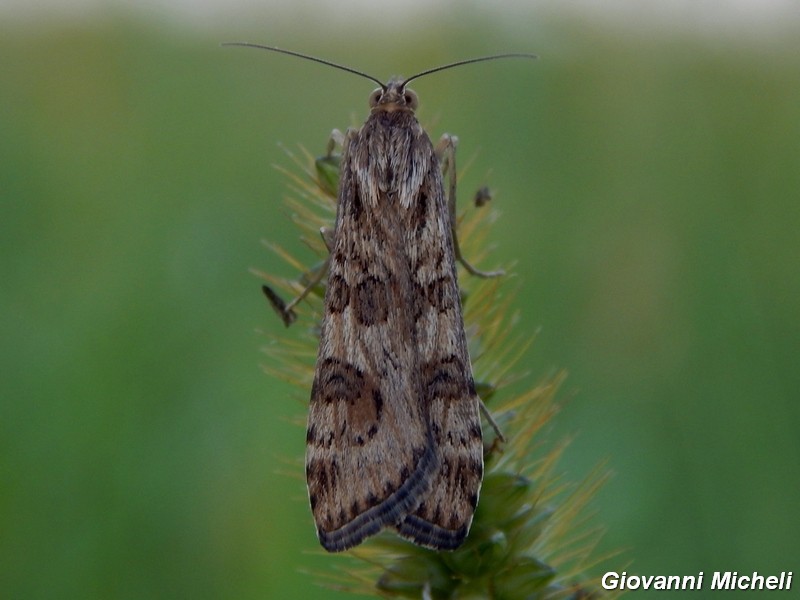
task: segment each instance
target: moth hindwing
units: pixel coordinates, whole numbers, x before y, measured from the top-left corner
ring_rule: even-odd
[[[467,536],[479,495],[483,472],[483,448],[479,407],[465,335],[456,271],[457,259],[471,273],[481,276],[501,275],[478,271],[462,258],[455,234],[455,139],[445,135],[436,149],[416,118],[417,96],[406,86],[411,79],[457,65],[510,56],[533,57],[515,54],[473,59],[431,69],[404,80],[394,79],[385,84],[370,76],[335,63],[271,47],[243,44],[294,55],[362,75],[381,85],[370,97],[370,116],[360,129],[350,129],[343,138],[335,229],[324,236],[330,252],[318,356],[311,393],[307,433],[306,472],[310,502],[320,542],[327,551],[346,551],[387,526],[418,545],[441,550],[456,549]],[[265,291],[287,326],[296,318],[292,309],[311,287],[287,305],[269,287]],[[449,174],[446,192],[439,153]]]

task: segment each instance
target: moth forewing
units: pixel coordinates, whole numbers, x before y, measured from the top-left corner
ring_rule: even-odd
[[[321,544],[331,551],[349,548],[386,526],[392,526],[415,543],[439,549],[455,549],[466,536],[478,496],[482,472],[482,447],[479,412],[465,337],[456,274],[452,228],[439,165],[431,141],[414,116],[415,97],[393,80],[382,94],[373,97],[371,116],[359,131],[350,131],[343,146],[337,211],[321,335],[308,424],[307,471],[309,495]]]
[[[417,346],[420,356],[423,389],[422,402],[427,407],[429,425],[438,460],[430,492],[425,496],[416,511],[410,512],[398,526],[398,533],[421,545],[448,550],[458,547],[467,535],[478,500],[483,471],[483,450],[479,410],[479,400],[475,389],[464,328],[456,270],[455,242],[440,169],[428,137],[416,123],[425,141],[420,144],[431,157],[423,182],[410,204],[417,216],[409,230],[419,241],[415,246],[418,264],[414,268]]]

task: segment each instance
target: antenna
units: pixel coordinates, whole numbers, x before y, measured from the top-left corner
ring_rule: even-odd
[[[301,53],[276,47],[247,42],[224,42],[221,46],[238,46],[271,51],[301,58],[329,66],[364,77],[376,83],[386,92],[388,86],[376,78],[353,68]],[[537,55],[522,53],[506,53],[463,60],[426,70],[416,74],[404,80],[399,86],[402,90],[410,81],[429,74],[455,67],[479,62],[509,58],[517,58],[538,59]]]
[[[426,70],[409,77],[403,81],[400,87],[403,88],[412,80],[433,73],[444,70],[463,65],[492,60],[511,58],[519,58],[538,59],[538,55],[523,53],[506,53],[463,60],[437,67]]]
[[[376,78],[355,69],[326,60],[297,52],[285,49],[253,43],[245,42],[227,42],[220,44],[223,46],[236,46],[254,48],[264,50],[272,51],[305,59],[326,65],[358,75],[377,83],[382,89],[386,90],[386,85]]]

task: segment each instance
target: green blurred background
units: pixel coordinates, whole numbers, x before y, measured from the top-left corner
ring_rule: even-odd
[[[284,56],[219,47],[219,42],[244,39],[296,49],[357,67],[382,78],[476,55],[512,50],[537,52],[542,60],[476,65],[422,79],[415,87],[433,138],[446,131],[459,135],[461,163],[476,157],[462,181],[462,201],[483,182],[497,190],[496,252],[483,265],[516,260],[520,330],[539,334],[523,363],[535,381],[562,367],[570,374],[561,396],[567,404],[546,436],[550,442],[576,435],[562,463],[565,480],[578,481],[604,458],[616,475],[595,500],[596,522],[608,530],[598,551],[625,550],[615,564],[643,574],[800,571],[800,368],[800,40],[790,26],[750,35],[693,27],[643,26],[550,11],[506,14],[471,3],[461,10],[449,5],[401,23],[320,17],[311,5],[281,13],[258,11],[184,23],[178,13],[108,11],[0,21],[0,338],[0,596],[6,598],[241,598],[346,597],[317,587],[309,574],[337,562],[318,552],[302,479],[304,395],[263,374],[265,332],[280,333],[283,326],[269,309],[249,268],[293,274],[260,245],[261,238],[277,241],[307,259],[282,205],[287,180],[271,166],[290,164],[279,144],[322,152],[330,130],[363,121],[370,82]]]

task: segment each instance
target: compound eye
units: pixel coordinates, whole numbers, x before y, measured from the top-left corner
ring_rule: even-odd
[[[406,105],[413,110],[416,110],[418,103],[418,98],[415,92],[409,89],[410,90],[405,90],[404,94],[404,98]]]
[[[377,106],[380,99],[383,94],[383,88],[377,88],[370,94],[369,99],[369,105],[371,109]]]

